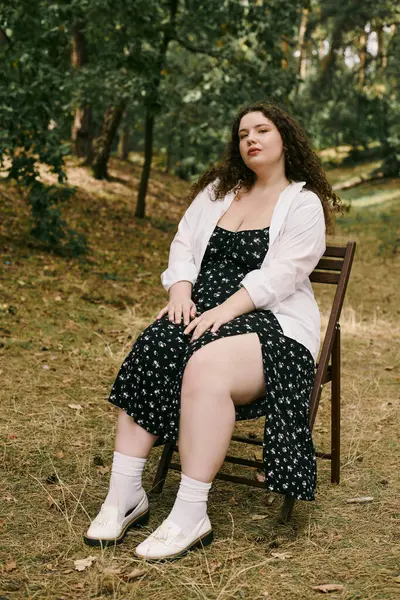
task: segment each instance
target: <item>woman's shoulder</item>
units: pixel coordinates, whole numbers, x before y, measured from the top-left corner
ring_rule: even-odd
[[[321,199],[319,197],[315,192],[307,188],[307,184],[306,184],[299,193],[299,202],[303,205],[322,205]]]

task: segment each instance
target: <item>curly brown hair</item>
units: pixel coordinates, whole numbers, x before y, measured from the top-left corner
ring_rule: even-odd
[[[340,198],[336,195],[328,181],[319,158],[312,148],[309,140],[302,126],[297,122],[278,104],[266,102],[260,102],[247,106],[240,110],[233,122],[231,136],[222,161],[207,170],[192,186],[187,200],[192,201],[198,193],[204,189],[209,183],[214,182],[213,188],[215,196],[213,200],[221,200],[231,189],[238,193],[240,189],[250,190],[256,180],[256,174],[245,165],[239,150],[239,125],[243,116],[252,112],[262,112],[268,119],[272,121],[280,133],[285,151],[285,173],[288,180],[293,181],[306,181],[306,187],[317,194],[321,201],[324,213],[327,233],[333,233],[335,228],[335,213],[343,214],[343,206]]]

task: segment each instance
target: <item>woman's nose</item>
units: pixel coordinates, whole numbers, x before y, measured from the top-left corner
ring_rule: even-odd
[[[252,132],[250,131],[247,137],[247,142],[248,146],[253,145],[255,140],[254,132]]]

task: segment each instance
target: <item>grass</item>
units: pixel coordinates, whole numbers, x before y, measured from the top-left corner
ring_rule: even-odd
[[[399,480],[397,474],[400,456],[398,437],[400,384],[398,339],[400,334],[398,294],[399,256],[389,251],[380,256],[382,214],[391,214],[397,228],[398,210],[394,204],[373,209],[356,208],[358,187],[350,211],[339,224],[334,242],[340,244],[355,238],[358,247],[341,321],[343,350],[342,383],[342,478],[339,486],[330,485],[329,463],[319,461],[317,500],[313,503],[297,503],[290,525],[278,524],[280,497],[216,480],[210,497],[209,512],[217,538],[210,548],[168,565],[148,565],[133,558],[133,549],[149,530],[130,533],[123,545],[103,551],[84,546],[81,536],[103,499],[107,489],[114,434],[116,410],[107,403],[108,391],[121,363],[139,332],[152,321],[167,299],[158,277],[166,264],[168,248],[184,205],[185,183],[155,171],[150,187],[147,218],[140,222],[133,217],[139,167],[112,160],[110,182],[96,182],[72,161],[69,165],[70,180],[79,190],[66,209],[67,220],[87,234],[92,252],[84,259],[65,259],[46,253],[26,236],[30,215],[17,189],[1,184],[1,280],[0,324],[1,426],[3,441],[0,510],[1,547],[0,598],[58,600],[94,599],[219,600],[237,599],[312,600],[322,596],[313,586],[332,582],[344,587],[328,595],[335,600],[395,600],[400,590]],[[168,513],[176,494],[178,475],[170,472],[161,497],[151,502],[151,529]],[[314,432],[315,445],[320,449],[329,447],[329,395],[324,391]],[[333,290],[315,289],[325,328]],[[145,486],[150,489],[161,449],[154,449],[145,472]],[[238,424],[238,431],[262,434],[263,422],[248,421]],[[82,572],[75,570],[74,561],[91,556],[96,560]],[[347,504],[347,498],[373,496],[369,504]],[[385,195],[392,183],[381,183],[381,191],[371,187],[371,195]],[[255,450],[235,447],[236,451],[252,458]]]

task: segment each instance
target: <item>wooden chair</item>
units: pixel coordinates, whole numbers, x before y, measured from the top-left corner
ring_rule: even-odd
[[[328,323],[316,368],[314,384],[310,394],[309,413],[309,424],[311,431],[315,421],[323,386],[331,382],[331,452],[316,452],[317,457],[331,460],[331,483],[339,483],[340,477],[340,390],[341,376],[340,363],[341,359],[340,340],[340,316],[350,275],[356,244],[350,240],[345,247],[337,246],[328,246],[323,256],[310,276],[310,281],[314,283],[332,284],[337,286]],[[173,454],[179,449],[172,443],[166,443],[161,456],[152,489],[152,494],[156,494],[161,492],[169,469],[180,470],[180,464],[171,462]],[[257,487],[265,488],[264,483],[257,480],[219,472],[216,478]],[[227,455],[224,462],[234,463],[263,470],[263,461],[248,459]],[[285,522],[290,519],[295,501],[294,497],[286,496],[282,507],[281,518]],[[232,435],[232,441],[261,446],[263,441],[254,438]]]

